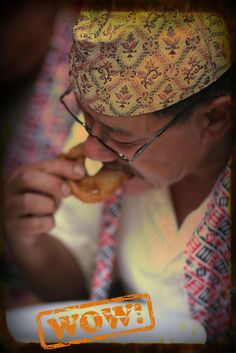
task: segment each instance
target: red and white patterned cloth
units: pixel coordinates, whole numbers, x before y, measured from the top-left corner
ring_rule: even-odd
[[[119,191],[110,199],[104,203],[103,210],[103,218],[99,236],[98,251],[96,256],[95,265],[95,269],[92,282],[91,291],[91,299],[95,300],[107,298],[111,284],[112,280],[113,265],[114,263],[115,255],[116,235],[119,228],[120,222],[121,200],[121,192]]]
[[[216,342],[224,338],[225,332],[229,325],[230,313],[230,292],[231,288],[230,273],[230,239],[231,231],[229,202],[230,204],[230,164],[228,164],[223,172],[219,177],[211,193],[207,206],[207,210],[200,224],[196,228],[186,246],[185,255],[186,259],[183,271],[184,285],[186,291],[192,317],[201,323],[205,327],[208,337],[208,342]],[[116,234],[118,230],[120,213],[121,195],[117,199],[114,197],[106,202],[103,209],[103,223],[100,232],[100,236],[91,291],[91,299],[100,299],[108,297],[111,283],[115,256]]]
[[[207,211],[203,219],[196,229],[187,245],[185,253],[186,259],[184,270],[185,286],[188,296],[188,300],[192,316],[203,324],[207,331],[209,340],[216,341],[224,336],[225,331],[229,325],[230,313],[230,295],[231,287],[230,264],[231,227],[230,212],[230,165],[227,165],[224,171],[219,177],[211,194],[210,200],[207,206]]]

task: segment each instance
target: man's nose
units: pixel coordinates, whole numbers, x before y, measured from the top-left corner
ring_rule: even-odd
[[[85,155],[86,157],[92,160],[104,162],[111,162],[116,160],[117,158],[117,156],[110,150],[103,145],[95,138],[91,136],[88,136],[87,141],[86,139],[84,147]]]

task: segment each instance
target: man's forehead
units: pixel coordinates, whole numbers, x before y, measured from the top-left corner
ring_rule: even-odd
[[[138,132],[143,131],[152,131],[153,126],[157,123],[158,118],[155,118],[153,114],[143,114],[137,115],[134,120],[134,116],[124,116],[126,117],[118,116],[116,117],[101,113],[95,111],[77,97],[77,101],[79,106],[83,113],[87,114],[95,120],[101,124],[108,130],[117,134],[124,136],[132,136],[139,135]]]

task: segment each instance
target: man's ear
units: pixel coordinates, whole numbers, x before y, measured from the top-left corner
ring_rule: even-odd
[[[207,103],[203,112],[204,118],[204,133],[205,137],[210,141],[218,140],[222,138],[226,133],[232,125],[231,116],[231,96],[222,96]]]

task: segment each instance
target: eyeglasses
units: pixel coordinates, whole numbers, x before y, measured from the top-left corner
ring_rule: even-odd
[[[137,150],[133,155],[132,158],[128,158],[125,154],[122,153],[117,151],[103,141],[103,139],[93,134],[92,130],[86,123],[79,119],[75,113],[70,109],[68,105],[65,101],[65,97],[71,94],[73,89],[69,87],[60,97],[60,101],[66,109],[71,116],[84,128],[90,136],[96,139],[105,147],[111,151],[119,158],[124,161],[129,163],[133,163],[152,143],[172,125],[176,122],[178,118],[182,115],[183,111],[178,114],[163,127],[157,131],[155,135],[151,138],[151,140],[147,142],[139,148]]]

